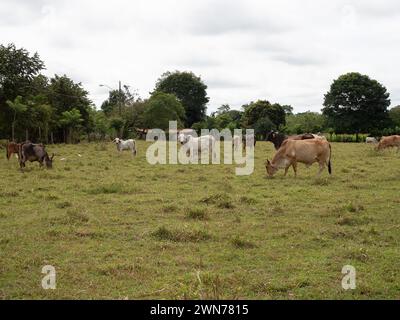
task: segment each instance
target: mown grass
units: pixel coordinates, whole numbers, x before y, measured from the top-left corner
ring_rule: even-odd
[[[3,157],[0,161],[0,299],[64,299],[87,298],[136,299],[212,299],[216,298],[227,299],[371,299],[400,298],[400,155],[391,151],[377,153],[365,144],[333,144],[333,176],[316,179],[317,165],[307,169],[300,164],[298,179],[294,178],[292,170],[285,178],[282,171],[273,179],[267,179],[263,162],[274,154],[272,145],[262,142],[256,144],[255,171],[251,176],[235,176],[234,165],[176,165],[152,166],[145,161],[146,142],[138,141],[138,157],[133,160],[129,153],[118,155],[113,144],[49,145],[48,150],[56,153],[53,170],[39,169],[36,163],[28,163],[26,173],[19,172],[16,158],[9,162]],[[357,290],[344,291],[341,286],[342,266],[352,264],[357,270]],[[57,270],[57,290],[41,289],[41,267],[52,264]]]

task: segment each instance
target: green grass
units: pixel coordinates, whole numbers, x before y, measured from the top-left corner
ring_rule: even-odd
[[[256,143],[255,172],[250,176],[235,176],[235,165],[176,165],[154,166],[147,164],[145,157],[146,142],[138,141],[138,157],[133,160],[129,152],[119,155],[111,143],[102,145],[93,144],[48,146],[48,151],[56,153],[53,170],[39,169],[38,163],[28,163],[25,174],[20,172],[15,157],[9,163],[3,156],[0,161],[0,299],[74,299],[78,298],[145,299],[218,299],[371,299],[400,298],[400,155],[392,151],[377,153],[365,144],[333,144],[333,176],[329,178],[326,172],[319,179],[315,178],[317,165],[307,168],[300,164],[298,179],[294,178],[292,170],[285,178],[282,170],[272,179],[267,178],[263,162],[274,154],[272,145],[264,142]],[[346,291],[341,288],[342,266],[352,264],[357,271],[357,290]],[[57,290],[41,289],[42,266],[52,264],[57,270]]]

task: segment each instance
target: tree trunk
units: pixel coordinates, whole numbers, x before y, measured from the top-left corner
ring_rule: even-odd
[[[54,141],[53,132],[51,132],[51,144],[54,144]]]
[[[12,141],[15,141],[15,121],[13,121],[12,124]]]
[[[39,125],[38,129],[39,133],[39,142],[42,142],[41,132],[41,128]]]
[[[28,141],[29,139],[29,133],[27,128],[26,127],[26,131],[25,134],[26,132],[26,137],[25,141]]]
[[[73,132],[72,128],[73,127],[69,128],[69,130],[68,137],[69,135],[68,139],[70,144],[74,143],[73,142],[72,139],[73,141]]]

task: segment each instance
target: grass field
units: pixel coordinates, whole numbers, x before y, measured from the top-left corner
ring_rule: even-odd
[[[255,172],[250,176],[235,176],[234,165],[178,165],[150,166],[145,159],[146,142],[139,141],[138,156],[133,161],[129,153],[118,155],[113,145],[84,144],[47,146],[49,153],[56,152],[53,170],[38,169],[38,163],[28,163],[25,174],[20,172],[15,157],[9,163],[2,155],[0,162],[0,299],[53,299],[100,298],[123,299],[315,299],[341,299],[400,298],[400,155],[391,150],[378,154],[365,144],[333,144],[333,176],[329,178],[326,171],[320,179],[315,178],[318,165],[308,168],[299,164],[299,177],[295,180],[292,171],[284,178],[282,170],[272,179],[266,177],[264,160],[273,156],[272,144],[256,143]],[[349,264],[357,269],[357,289],[345,291],[341,288],[342,267]],[[41,286],[43,265],[54,265],[57,273],[57,290],[44,290]]]

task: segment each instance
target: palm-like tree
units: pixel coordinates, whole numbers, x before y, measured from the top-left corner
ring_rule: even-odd
[[[68,135],[68,139],[70,143],[72,139],[73,130],[79,127],[80,124],[83,120],[80,111],[75,108],[71,109],[73,110],[63,112],[60,120],[60,124],[69,131]],[[65,143],[66,141],[66,137],[64,137]]]
[[[17,96],[14,100],[14,101],[7,100],[6,102],[9,107],[13,110],[13,120],[11,125],[12,127],[12,140],[15,141],[15,125],[17,120],[17,116],[24,113],[27,109],[29,107],[25,104],[24,104],[21,96]]]

